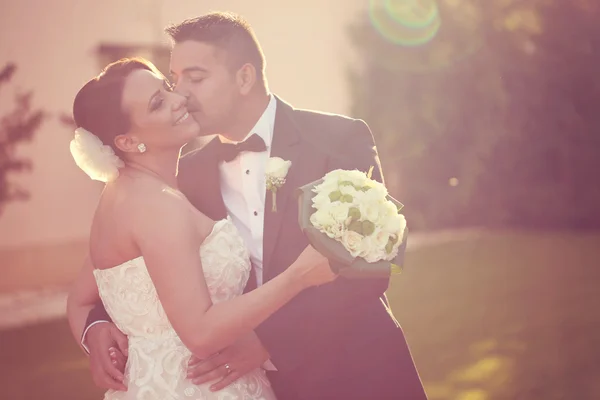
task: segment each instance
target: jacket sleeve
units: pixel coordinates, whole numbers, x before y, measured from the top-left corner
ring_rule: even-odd
[[[271,360],[279,371],[293,371],[306,358],[327,350],[328,343],[345,334],[344,329],[351,325],[354,315],[359,312],[362,304],[380,302],[389,284],[389,278],[362,280],[351,280],[341,277],[331,283],[307,289],[275,313],[256,329],[256,333],[271,356]],[[372,134],[367,125],[362,120],[353,120],[351,126],[351,133],[343,135],[343,143],[338,143],[342,151],[329,155],[328,170],[343,169],[356,169],[367,172],[373,166],[372,178],[383,183],[383,174]]]

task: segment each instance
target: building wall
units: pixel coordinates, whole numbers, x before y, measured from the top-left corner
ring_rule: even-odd
[[[75,165],[67,148],[72,132],[58,121],[57,114],[70,113],[73,97],[83,83],[99,71],[95,48],[101,43],[146,43],[167,42],[161,30],[166,24],[214,10],[231,10],[244,15],[253,26],[267,56],[267,73],[271,90],[296,106],[339,113],[348,113],[350,101],[345,71],[353,62],[352,49],[345,32],[347,25],[364,11],[369,0],[307,0],[303,1],[279,0],[180,0],[176,1],[150,0],[54,0],[50,1],[21,0],[3,3],[0,15],[0,66],[9,61],[17,62],[18,69],[11,85],[0,94],[0,110],[8,110],[11,90],[34,90],[34,104],[52,114],[36,135],[32,143],[22,146],[19,152],[33,161],[33,172],[12,176],[30,191],[32,198],[28,202],[9,204],[0,217],[0,247],[40,244],[62,243],[85,238],[102,185],[91,181]]]

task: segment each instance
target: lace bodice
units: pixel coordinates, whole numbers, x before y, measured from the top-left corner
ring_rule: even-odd
[[[224,399],[275,399],[263,370],[251,372],[223,390],[215,393],[209,391],[210,384],[196,385],[186,379],[186,366],[191,353],[182,343],[165,314],[142,256],[112,268],[93,271],[102,301],[109,315],[118,328],[129,337],[129,354],[125,374],[128,392],[108,391],[104,400],[119,400]],[[245,244],[231,220],[225,219],[215,223],[212,231],[202,244],[199,250],[204,273],[213,303],[229,300],[242,294],[251,268]]]

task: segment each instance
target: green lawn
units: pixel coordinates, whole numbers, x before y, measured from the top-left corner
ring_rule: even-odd
[[[434,247],[410,253],[404,274],[394,278],[389,294],[394,312],[403,326],[430,399],[473,400],[573,400],[600,399],[600,312],[593,304],[600,304],[600,235],[531,233],[527,234],[487,234],[476,240]],[[14,400],[100,399],[102,391],[94,388],[87,370],[87,363],[69,334],[65,320],[33,327],[0,333],[0,386],[3,398]]]
[[[527,234],[487,234],[479,239],[452,245],[444,245],[410,254],[405,274],[394,279],[389,294],[394,312],[404,328],[430,399],[491,400],[517,399],[546,400],[562,399],[573,400],[600,399],[600,282],[600,235],[531,233]]]

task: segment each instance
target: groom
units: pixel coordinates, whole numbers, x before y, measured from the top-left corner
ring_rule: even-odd
[[[268,91],[263,53],[250,27],[239,16],[223,13],[212,13],[166,28],[174,43],[171,58],[171,70],[177,91],[188,96],[188,108],[201,127],[203,135],[217,135],[204,146],[182,157],[179,168],[179,186],[194,206],[215,220],[230,216],[244,238],[250,253],[253,269],[246,291],[272,279],[288,267],[309,243],[298,227],[296,188],[320,178],[333,169],[356,169],[367,171],[373,166],[373,178],[384,181],[371,131],[363,121],[342,116],[295,109]],[[190,361],[188,376],[198,383],[215,380],[214,389],[222,388],[256,367],[266,368],[276,394],[282,400],[335,399],[427,399],[401,329],[382,300],[389,283],[388,279],[354,280],[340,278],[332,283],[306,290],[269,318],[251,334],[207,360]],[[125,356],[117,349],[127,339],[109,321],[100,303],[90,314],[82,342],[90,351],[91,370],[96,383],[104,387],[118,387],[113,378],[115,367],[122,370]],[[265,167],[269,157],[278,157],[292,162],[285,184],[278,190],[276,200],[277,213],[272,211],[273,199],[265,186]]]

